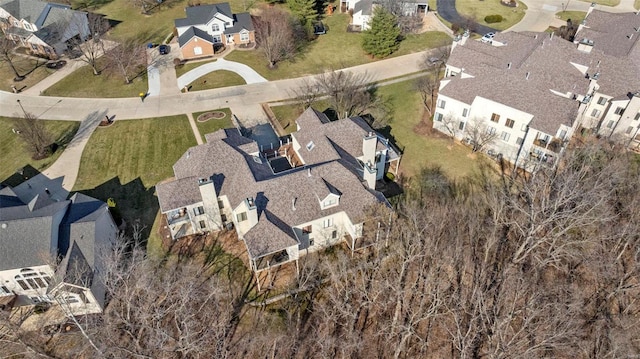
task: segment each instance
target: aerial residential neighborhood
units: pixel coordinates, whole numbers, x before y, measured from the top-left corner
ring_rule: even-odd
[[[640,294],[640,195],[637,191],[640,171],[640,2],[632,0],[563,1],[557,0],[257,0],[135,0],[71,1],[0,0],[0,354],[1,358],[325,358],[480,358],[629,358],[639,356]]]

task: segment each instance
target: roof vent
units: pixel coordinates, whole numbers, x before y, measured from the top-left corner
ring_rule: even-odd
[[[527,72],[526,75],[526,79],[528,80],[530,76],[530,72]]]
[[[292,210],[295,211],[296,209],[296,202],[297,198],[295,196],[292,200]]]
[[[6,229],[7,227],[7,223],[2,223],[0,226],[2,229]]]
[[[510,61],[508,64],[508,69],[511,69],[512,64]]]
[[[311,169],[309,168],[307,168],[307,173],[308,177],[311,177]]]
[[[633,37],[633,33],[627,36],[628,39],[632,39]]]
[[[310,141],[306,146],[307,150],[310,151],[315,147],[315,145],[313,141]]]

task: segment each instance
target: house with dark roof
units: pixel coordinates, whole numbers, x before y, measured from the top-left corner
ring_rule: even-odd
[[[255,42],[255,33],[250,13],[232,13],[229,3],[218,3],[208,5],[190,6],[185,9],[186,18],[175,19],[175,31],[183,58],[190,59],[214,55],[215,46],[222,46],[247,45]]]
[[[246,247],[251,268],[256,273],[288,262],[297,261],[300,255],[345,241],[353,251],[375,237],[368,231],[375,231],[381,218],[371,219],[369,212],[372,207],[389,204],[383,195],[374,188],[387,171],[397,172],[400,156],[387,139],[376,133],[360,117],[331,121],[322,113],[309,108],[297,120],[297,130],[276,149],[260,149],[256,142],[243,136],[235,129],[222,130],[206,135],[207,142],[189,149],[173,166],[175,178],[156,186],[159,203],[171,236],[176,239],[193,234],[234,228]]]
[[[577,42],[573,43],[548,33],[516,32],[497,33],[491,44],[468,40],[465,35],[454,42],[439,92],[434,114],[434,128],[448,135],[484,149],[522,168],[533,169],[540,165],[554,166],[575,131],[582,128],[603,132],[602,128],[618,128],[634,138],[640,122],[638,113],[640,102],[635,94],[640,87],[640,77],[635,42],[629,35],[640,26],[640,19],[633,14],[610,14],[592,9],[576,35]],[[617,125],[621,118],[625,118],[623,126]]]
[[[45,302],[60,306],[64,313],[78,315],[97,313],[101,312],[105,304],[105,290],[99,273],[103,272],[102,253],[110,248],[116,239],[118,230],[105,203],[80,193],[74,194],[71,198],[64,200],[56,199],[47,188],[34,188],[29,180],[15,188],[5,187],[0,190],[0,303],[7,302],[7,298],[12,298],[12,303],[17,306],[27,306]]]
[[[350,28],[354,30],[365,31],[369,29],[374,6],[378,5],[376,0],[341,0],[340,5],[341,12],[350,12],[352,17],[350,24]],[[428,2],[421,0],[396,0],[396,6],[398,6],[398,13],[401,11],[404,16],[420,16],[424,14],[428,11]]]
[[[28,48],[31,53],[54,59],[60,56],[67,48],[67,41],[75,37],[85,40],[90,34],[88,22],[88,13],[72,10],[70,6],[62,4],[50,3],[38,0],[0,0],[0,27],[7,38],[11,39],[17,44]]]

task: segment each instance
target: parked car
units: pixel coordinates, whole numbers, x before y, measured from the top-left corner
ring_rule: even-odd
[[[492,43],[493,39],[495,35],[495,33],[494,32],[490,32],[486,34],[481,38],[481,42],[486,43]]]
[[[170,51],[170,46],[168,45],[160,45],[158,48],[159,54],[161,55],[165,55],[169,53]]]

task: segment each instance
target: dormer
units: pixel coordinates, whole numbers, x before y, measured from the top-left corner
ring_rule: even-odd
[[[322,210],[328,209],[339,205],[340,195],[333,193],[331,193],[319,202]]]

